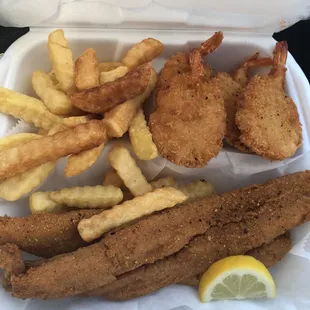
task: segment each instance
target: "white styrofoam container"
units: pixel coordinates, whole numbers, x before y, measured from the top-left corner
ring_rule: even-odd
[[[248,1],[248,5],[242,7],[243,1],[224,1],[220,4],[211,2],[207,4],[198,0],[190,1],[152,1],[146,0],[112,1],[71,1],[51,1],[41,0],[41,14],[29,13],[36,24],[29,33],[18,40],[10,47],[0,61],[0,85],[30,95],[34,95],[31,85],[31,75],[34,70],[40,69],[48,71],[51,67],[47,51],[47,36],[52,29],[61,26],[66,26],[65,33],[75,58],[90,46],[96,50],[100,61],[119,60],[133,44],[147,37],[153,37],[163,42],[166,51],[152,63],[156,70],[160,70],[167,58],[178,51],[187,51],[211,36],[215,30],[224,30],[224,43],[206,59],[217,71],[230,71],[244,59],[258,51],[264,56],[271,56],[276,42],[271,37],[272,30],[277,30],[295,20],[303,12],[300,7],[307,2],[301,0],[289,1],[284,4],[279,0],[270,3],[264,1],[256,6],[254,1]],[[220,193],[256,182],[263,182],[269,178],[310,168],[310,91],[309,84],[302,71],[290,54],[287,61],[286,89],[297,105],[303,127],[303,145],[292,158],[281,162],[269,162],[254,155],[242,154],[231,148],[224,148],[217,158],[213,159],[208,166],[202,169],[191,169],[181,168],[160,158],[149,162],[138,162],[149,179],[159,175],[171,174],[182,180],[204,178],[212,182]],[[181,286],[172,286],[149,296],[125,303],[117,303],[105,302],[101,299],[67,299],[60,301],[23,301],[11,298],[9,294],[0,289],[0,309],[87,309],[159,309],[204,309],[205,305],[200,304],[192,289]],[[294,247],[286,259],[272,270],[278,289],[278,298],[274,301],[215,303],[207,306],[211,309],[259,309],[266,307],[270,309],[277,309],[281,307],[285,309],[301,308],[310,303],[305,289],[299,289],[298,294],[301,300],[296,303],[291,292],[294,286],[289,286],[286,280],[291,278],[290,270],[303,264],[304,270],[310,270],[310,254],[306,251],[310,225],[305,225],[293,231]],[[108,166],[106,154],[111,144],[106,147],[99,161],[83,174],[73,178],[65,178],[63,171],[65,159],[60,160],[55,171],[42,186],[41,190],[50,190],[68,186],[101,184],[104,173]],[[0,202],[0,215],[20,216],[28,213],[28,197],[14,203]],[[14,10],[21,17],[12,22],[9,10],[3,10],[0,3],[0,18],[14,24],[25,25],[29,16],[25,15],[25,7],[18,2]],[[6,134],[15,126],[17,119],[4,115],[0,115],[0,137]],[[304,275],[300,267],[293,276],[296,282],[303,283]],[[128,144],[126,136],[123,141]],[[265,15],[268,7],[269,15]]]

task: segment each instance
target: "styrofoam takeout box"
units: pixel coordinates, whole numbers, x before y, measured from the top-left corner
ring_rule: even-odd
[[[178,1],[178,4],[168,1],[125,1],[63,1],[56,12],[52,11],[46,16],[50,3],[46,2],[45,7],[41,8],[44,19],[52,16],[39,26],[31,28],[29,33],[15,42],[8,50],[0,61],[0,85],[30,95],[35,95],[31,86],[31,73],[38,69],[49,71],[51,67],[47,50],[47,37],[52,28],[46,27],[65,26],[65,34],[75,57],[81,54],[85,48],[91,47],[96,50],[100,61],[118,61],[134,43],[148,37],[153,37],[161,41],[165,47],[164,53],[152,63],[156,70],[160,70],[167,58],[178,51],[187,51],[211,36],[215,31],[206,30],[206,26],[216,25],[214,30],[224,30],[224,43],[206,59],[216,71],[231,71],[247,57],[258,51],[264,56],[272,56],[275,43],[270,34],[278,24],[295,20],[296,16],[283,20],[284,10],[278,19],[277,9],[294,10],[295,16],[303,1],[290,1],[285,4],[276,0],[271,8],[269,19],[260,20],[264,11],[258,11],[262,4],[253,8],[251,18],[238,0],[240,12],[227,13],[214,3],[205,4],[200,1]],[[183,286],[172,286],[145,297],[124,303],[106,302],[99,298],[85,299],[75,298],[58,301],[24,301],[11,298],[4,290],[0,290],[0,309],[102,309],[180,309],[259,309],[263,308],[274,309],[302,309],[310,304],[310,299],[304,276],[310,269],[310,247],[307,243],[310,224],[293,231],[293,240],[294,246],[290,254],[272,270],[277,285],[278,295],[276,300],[268,301],[218,302],[207,305],[200,304],[195,289]],[[203,169],[188,169],[177,166],[161,158],[148,162],[138,162],[148,179],[158,176],[173,175],[179,180],[184,181],[200,178],[206,179],[214,184],[219,192],[226,191],[256,182],[262,182],[272,177],[303,170],[310,169],[310,91],[308,81],[293,58],[290,54],[287,61],[286,89],[297,105],[303,127],[303,145],[292,158],[281,162],[269,162],[254,155],[242,154],[232,148],[226,147]],[[55,171],[39,190],[49,190],[78,185],[93,185],[102,183],[104,173],[108,166],[106,155],[111,143],[105,149],[99,161],[87,171],[75,178],[65,178],[63,171],[66,159],[60,160]],[[14,203],[0,202],[0,215],[7,214],[13,216],[28,214],[28,197]],[[20,131],[28,131],[34,129],[23,124],[16,124],[17,120],[5,115],[0,115],[0,136]],[[228,27],[227,15],[234,19],[235,28]],[[96,26],[92,28],[71,27],[81,23],[85,26]],[[151,101],[146,106],[147,112],[151,111]],[[122,140],[130,148],[127,137]],[[231,11],[231,2],[224,1]],[[40,21],[40,16],[35,16],[36,23]],[[20,9],[15,12],[23,12],[23,4]],[[171,5],[179,7],[171,11]],[[106,19],[106,23],[101,20],[100,16]],[[218,12],[214,17],[210,12]],[[268,1],[262,1],[267,7]],[[88,23],[91,17],[93,24]],[[102,23],[107,27],[101,28]],[[215,16],[222,17],[215,20]],[[23,18],[27,19],[24,13]]]

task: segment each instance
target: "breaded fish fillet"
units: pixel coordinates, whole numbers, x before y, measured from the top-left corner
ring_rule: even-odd
[[[80,247],[87,245],[80,236],[77,229],[77,225],[81,219],[88,218],[100,212],[100,210],[80,210],[59,214],[39,213],[24,217],[0,217],[0,244],[12,243],[16,245],[21,249],[29,253],[45,258],[54,256],[62,253],[66,253],[74,251]]]
[[[240,140],[254,152],[262,157],[273,160],[282,160],[295,154],[296,150],[302,145],[302,130],[297,109],[295,104],[292,99],[285,94],[284,87],[285,75],[286,69],[285,65],[288,51],[287,42],[278,42],[275,49],[273,67],[268,76],[254,76],[245,89],[243,93],[243,98],[238,103],[238,110],[236,114],[236,123],[241,133]]]
[[[157,214],[152,215],[118,231],[109,234],[99,242],[71,253],[57,257],[37,267],[31,268],[24,274],[16,275],[11,277],[13,295],[22,298],[58,298],[80,294],[100,287],[115,281],[118,276],[137,268],[145,264],[151,264],[168,256],[180,258],[187,255],[188,243],[197,238],[193,245],[198,241],[207,242],[210,235],[215,237],[211,246],[214,259],[229,255],[235,252],[244,253],[271,241],[288,230],[309,220],[310,208],[310,171],[290,175],[272,180],[262,185],[255,185],[220,195],[216,195],[166,210]],[[193,265],[190,259],[183,275],[172,269],[172,277],[168,277],[164,285],[161,281],[157,281],[155,289],[170,283],[177,283],[190,276],[198,274],[208,267],[203,265],[187,270]],[[205,261],[210,253],[196,256],[200,264]],[[221,242],[229,245],[224,247],[216,248]],[[182,254],[171,255],[178,252]],[[231,252],[225,251],[231,248]]]

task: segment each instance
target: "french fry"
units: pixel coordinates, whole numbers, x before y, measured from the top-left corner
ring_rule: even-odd
[[[80,57],[76,60],[75,65],[75,74],[76,72],[75,80],[75,84],[78,90],[83,90],[99,86],[99,73],[98,62],[95,50],[91,48],[87,48]]]
[[[55,114],[60,115],[70,114],[75,108],[71,103],[69,99],[66,94],[55,85],[52,80],[45,72],[41,71],[34,71],[32,77],[32,85],[34,90],[44,103],[50,112]]]
[[[105,72],[113,70],[120,66],[122,66],[124,65],[120,62],[100,62],[98,66],[100,74],[101,72]]]
[[[65,170],[65,174],[68,178],[69,177],[75,176],[85,171],[97,161],[101,154],[104,148],[104,144],[101,144],[101,145],[95,148],[81,152],[77,154],[71,155],[68,159],[67,166],[66,164]]]
[[[122,179],[121,179],[117,173],[114,169],[111,169],[107,171],[104,177],[104,178],[103,186],[112,185],[116,187],[121,188],[123,185],[124,184]]]
[[[103,212],[88,219],[81,220],[78,225],[78,229],[81,236],[87,242],[91,241],[99,237],[106,232],[114,228],[118,227],[145,216],[164,209],[173,207],[177,204],[184,202],[188,197],[183,192],[171,187],[157,189],[152,192],[147,193],[142,196],[136,197],[134,199],[126,201],[120,205],[115,206],[111,209]]]
[[[125,185],[130,191],[134,196],[139,196],[151,191],[152,191],[152,187],[147,181],[139,168],[127,149],[121,145],[116,145],[111,148],[108,154],[108,158],[110,162],[112,167],[116,170],[118,175],[123,181]]]
[[[120,66],[110,71],[104,71],[100,73],[100,83],[101,85],[108,82],[112,82],[119,78],[123,76],[129,71],[128,67],[124,66]]]
[[[25,122],[34,124],[36,127],[46,129],[44,130],[49,130],[57,124],[62,123],[62,118],[56,115],[51,113],[45,106],[43,102],[35,98],[24,95],[5,88],[0,88],[0,112],[14,116],[16,118],[22,118]]]
[[[127,73],[127,74],[113,82],[106,83],[100,86],[75,93],[70,97],[71,103],[77,108],[90,113],[104,113],[112,109],[116,106],[143,93],[147,87],[150,77],[151,71],[151,67],[150,63],[147,63]]]
[[[61,205],[55,202],[49,198],[49,196],[50,192],[37,192],[32,194],[29,198],[29,204],[30,210],[32,214],[37,213],[47,212],[48,213],[62,213],[68,211],[69,208],[63,205]]]
[[[150,96],[157,82],[157,74],[154,69],[152,69],[149,83],[145,91],[140,95],[119,105],[104,115],[104,122],[106,126],[109,137],[122,137],[128,130],[133,118],[136,114],[138,109],[142,106],[143,102]]]
[[[53,66],[53,70],[60,87],[65,93],[70,94],[75,91],[75,71],[73,57],[68,42],[65,37],[62,29],[58,29],[50,33],[48,39],[48,44],[49,56],[51,60]]]
[[[188,200],[186,201],[190,201],[198,199],[209,196],[215,194],[215,187],[211,184],[203,180],[198,180],[196,181],[188,184],[180,185],[179,184],[178,189],[182,191],[184,194],[188,196]]]
[[[11,177],[15,175],[47,162],[54,161],[61,157],[78,153],[82,151],[96,147],[106,142],[107,138],[105,127],[102,121],[96,120],[92,120],[87,123],[78,125],[75,127],[57,133],[51,136],[40,136],[40,138],[35,140],[27,141],[25,143],[11,147],[5,150],[0,151],[0,180]]]
[[[30,192],[44,181],[52,170],[54,169],[55,165],[52,161],[39,166],[35,167],[15,176],[5,179],[0,185],[0,197],[8,201],[15,201],[19,199]],[[35,134],[27,133],[22,133],[6,137],[0,140],[0,151],[5,150],[9,148],[31,140],[38,139],[41,137]]]
[[[80,124],[86,123],[90,120],[92,119],[92,115],[84,115],[82,116],[76,116],[64,118],[63,121],[64,125],[66,125],[68,127],[74,127]]]
[[[108,208],[112,206],[117,205],[123,198],[123,194],[120,188],[115,187],[110,185],[108,186],[103,186],[99,185],[94,187],[89,186],[81,187],[65,188],[59,191],[51,192],[50,191],[49,198],[56,202],[70,207],[81,208]]]
[[[166,187],[172,187],[177,188],[177,183],[173,177],[171,176],[167,176],[169,177],[160,178],[157,180],[150,182],[151,185],[153,189],[156,189]]]
[[[38,135],[45,136],[48,134],[48,131],[44,129],[40,128],[38,131]]]
[[[126,66],[130,68],[131,69],[143,64],[151,61],[155,58],[161,54],[164,48],[163,44],[159,41],[155,39],[151,38],[147,38],[136,44],[130,49],[122,60],[121,62]]]
[[[54,84],[57,85],[58,83],[58,81],[55,74],[54,70],[51,70],[48,74],[48,75]]]
[[[59,124],[55,125],[52,129],[50,129],[47,134],[49,136],[51,136],[59,132],[64,131],[68,129],[68,127],[63,124]]]
[[[129,135],[133,151],[137,157],[141,160],[152,160],[158,156],[158,151],[156,146],[152,139],[152,135],[146,122],[143,110],[140,108],[136,115],[133,119],[131,124],[129,128]]]

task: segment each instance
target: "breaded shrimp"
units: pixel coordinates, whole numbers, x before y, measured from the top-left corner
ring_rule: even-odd
[[[224,100],[227,117],[227,126],[226,141],[231,145],[243,152],[252,152],[249,148],[241,142],[239,138],[240,132],[238,128],[235,123],[235,117],[237,110],[237,102],[242,96],[243,91],[244,87],[248,84],[249,80],[249,69],[251,68],[263,66],[272,65],[272,60],[269,58],[264,58],[258,59],[259,53],[257,53],[252,56],[244,61],[241,65],[234,70],[232,74],[229,74],[225,72],[218,72],[215,77],[215,78],[220,89]]]
[[[202,44],[200,48],[192,50],[189,57],[183,53],[179,53],[169,59],[165,65],[160,76],[159,88],[156,97],[156,108],[150,117],[150,129],[152,133],[154,141],[161,155],[176,164],[188,167],[201,167],[207,164],[213,157],[217,156],[222,146],[222,142],[226,129],[226,118],[223,99],[215,80],[211,79],[212,72],[211,68],[203,63],[202,55],[206,55],[214,50],[222,41],[223,35],[217,32],[214,36]]]
[[[255,153],[267,159],[276,160],[282,160],[295,154],[296,150],[302,145],[302,130],[297,109],[292,99],[285,94],[284,87],[285,75],[286,69],[285,65],[287,57],[288,49],[286,42],[278,42],[275,49],[273,61],[273,66],[270,72],[267,76],[256,75],[245,88],[242,99],[238,103],[238,110],[236,114],[236,123],[240,131],[240,141],[250,148]]]

